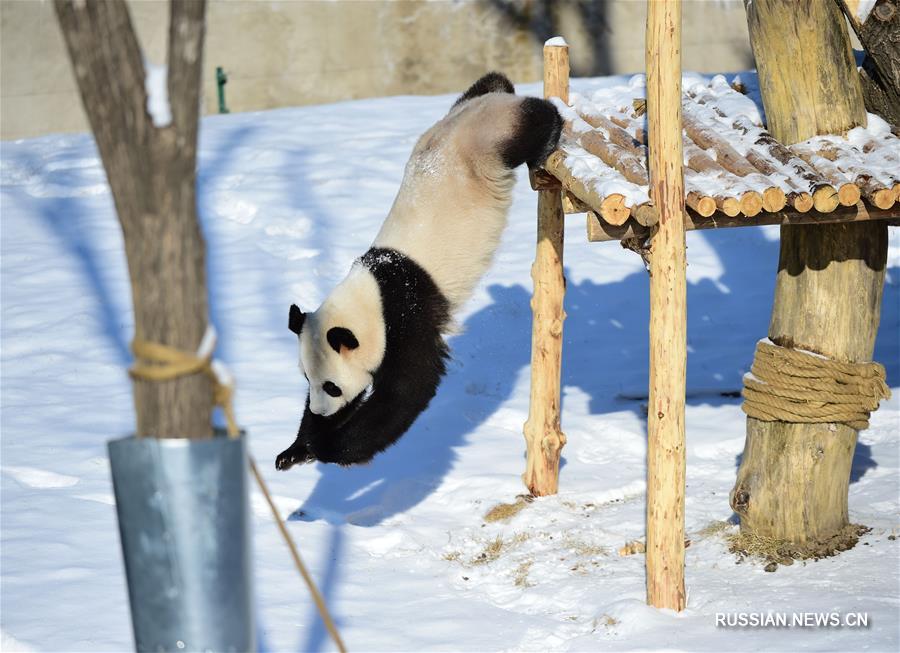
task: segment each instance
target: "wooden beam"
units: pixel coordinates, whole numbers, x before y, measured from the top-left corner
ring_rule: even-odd
[[[618,226],[611,225],[602,220],[595,214],[587,214],[587,233],[588,241],[595,242],[618,241],[628,238],[641,237],[646,238],[650,236],[651,228],[641,224],[633,218]]]
[[[594,209],[587,205],[570,192],[568,191],[563,191],[562,203],[565,214],[585,213]]]
[[[533,496],[551,495],[557,492],[560,453],[567,439],[560,429],[560,384],[563,322],[565,318],[563,307],[565,284],[563,273],[564,216],[561,191],[557,190],[540,190],[538,194],[538,225],[536,258],[532,268],[532,277],[534,281],[530,403],[528,418],[523,428],[527,447],[526,466],[523,481]],[[569,57],[567,45],[544,45],[544,95],[568,101]]]
[[[650,279],[650,374],[648,428],[646,559],[647,603],[656,607],[681,611],[685,608],[684,561],[685,433],[684,428],[686,356],[686,271],[682,137],[681,72],[681,0],[649,0],[646,41],[647,100],[650,194],[659,216],[649,253]]]
[[[566,162],[566,153],[562,150],[557,150],[548,157],[544,164],[545,169],[562,182],[564,188],[591,209],[595,211],[612,224],[622,224],[627,220],[630,214],[630,209],[625,204],[625,197],[620,194],[612,194],[602,197],[597,193],[595,188],[586,184],[573,173]]]
[[[900,219],[900,208],[896,207],[886,210],[868,206],[861,201],[850,207],[841,207],[829,213],[821,213],[817,211],[802,212],[786,209],[775,213],[763,212],[751,219],[741,216],[730,216],[720,213],[705,217],[692,210],[687,210],[685,218],[685,227],[686,231],[774,225],[790,225],[831,224],[861,222],[877,220],[890,221]],[[612,226],[595,217],[588,221],[587,230],[588,240],[594,242],[602,242],[632,237],[649,236],[651,230],[631,220],[620,226]]]
[[[562,185],[558,179],[545,170],[537,168],[529,168],[529,179],[532,190],[538,191],[545,190],[553,190],[562,191]]]

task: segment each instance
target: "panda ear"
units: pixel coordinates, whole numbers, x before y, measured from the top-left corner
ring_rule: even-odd
[[[307,315],[301,311],[295,304],[292,304],[289,313],[289,329],[296,334],[299,335],[301,331]]]
[[[326,335],[327,340],[330,346],[338,353],[342,353],[342,348],[346,348],[352,350],[359,347],[359,343],[352,331],[343,327],[334,327],[329,329]]]

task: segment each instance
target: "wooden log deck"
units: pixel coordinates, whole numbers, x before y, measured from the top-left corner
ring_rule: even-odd
[[[778,224],[806,224],[900,218],[900,139],[873,115],[869,128],[859,128],[843,135],[820,136],[789,146],[778,142],[759,122],[759,112],[753,101],[718,76],[708,83],[688,82],[682,95],[683,121],[684,184],[687,230]],[[560,146],[531,178],[534,190],[563,189],[565,213],[587,213],[588,240],[603,241],[648,235],[659,217],[650,196],[644,86],[633,81],[630,85],[606,90],[594,101],[572,92],[570,103],[555,100],[565,122]]]

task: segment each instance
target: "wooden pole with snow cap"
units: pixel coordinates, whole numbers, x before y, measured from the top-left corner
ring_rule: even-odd
[[[686,341],[686,270],[682,136],[681,73],[681,0],[650,1],[648,5],[646,64],[650,194],[659,216],[649,251],[650,295],[650,357],[647,470],[646,577],[647,603],[653,606],[681,611],[685,606],[684,573],[685,407]]]
[[[532,269],[534,289],[531,305],[533,313],[530,402],[529,415],[524,427],[527,449],[526,470],[522,479],[533,496],[542,496],[557,493],[560,453],[566,439],[560,428],[560,386],[563,322],[565,318],[563,303],[565,284],[563,273],[563,247],[564,215],[561,190],[555,189],[538,191],[538,216],[536,257]],[[568,103],[569,63],[568,46],[561,36],[548,40],[543,49],[544,67],[544,94],[545,98],[558,97]]]

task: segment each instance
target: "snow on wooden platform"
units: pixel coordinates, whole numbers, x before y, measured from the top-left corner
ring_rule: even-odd
[[[686,204],[695,229],[722,219],[735,226],[791,221],[811,222],[833,212],[848,214],[846,207],[855,207],[856,220],[884,216],[900,199],[900,141],[880,117],[869,113],[867,126],[855,128],[844,135],[819,136],[790,146],[779,143],[764,129],[760,111],[753,100],[731,87],[722,75],[708,81],[687,75],[683,85],[684,165]],[[544,167],[566,190],[568,212],[592,211],[598,221],[617,227],[632,222],[647,228],[657,221],[650,199],[647,164],[644,76],[636,76],[626,85],[602,89],[588,98],[572,92],[569,106],[554,99],[565,121],[560,148],[549,157]]]

